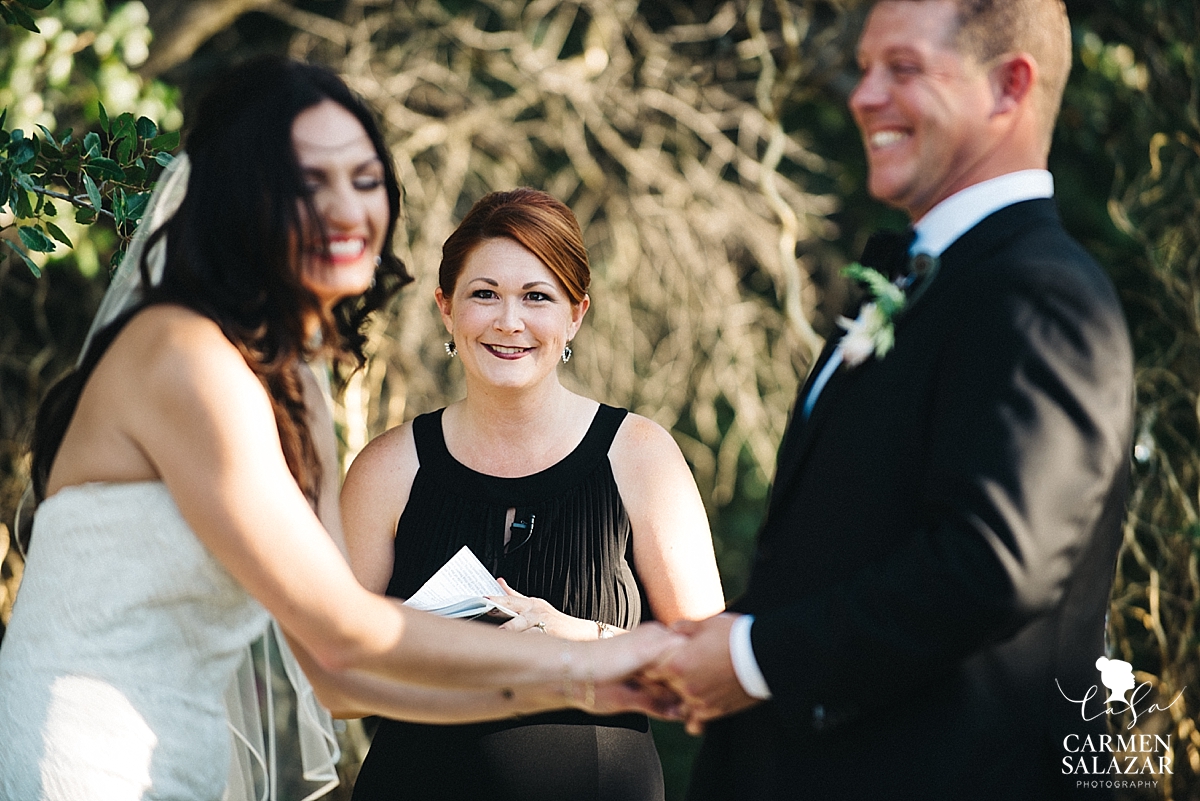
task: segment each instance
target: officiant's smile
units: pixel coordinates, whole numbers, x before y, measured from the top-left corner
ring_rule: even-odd
[[[556,381],[552,374],[568,352],[569,343],[579,329],[590,302],[586,294],[576,301],[558,276],[545,263],[524,246],[509,238],[492,238],[481,243],[468,255],[449,299],[439,286],[435,296],[457,355],[461,357],[468,382],[476,381],[493,388],[526,389]]]
[[[524,187],[490,193],[477,201],[443,245],[435,298],[450,338],[443,340],[447,356],[462,369],[466,390],[462,399],[391,429],[367,444],[347,472],[342,496],[349,563],[366,588],[410,600],[464,550],[503,590],[487,598],[513,615],[498,627],[516,640],[531,642],[618,640],[635,634],[647,605],[655,620],[668,624],[712,616],[725,607],[703,503],[679,447],[667,431],[647,418],[573,392],[560,382],[557,368],[571,357],[570,345],[589,308],[590,265],[582,231],[570,207],[544,191]],[[584,798],[593,801],[663,801],[664,781],[649,722],[641,715],[609,718],[578,715],[524,718],[482,726],[430,726],[385,719],[379,725],[355,785],[354,801]]]

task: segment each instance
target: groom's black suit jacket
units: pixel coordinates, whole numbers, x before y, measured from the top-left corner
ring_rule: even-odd
[[[1122,526],[1132,423],[1132,358],[1127,329],[1113,287],[1097,265],[1063,230],[1052,199],[1020,202],[992,214],[945,250],[934,278],[896,324],[894,351],[834,373],[806,421],[798,410],[809,388],[803,388],[780,452],[772,495],[747,591],[733,610],[756,614],[751,643],[774,700],[711,725],[693,777],[693,799],[1037,799],[1069,796],[1080,776],[1063,776],[1064,736],[1104,731],[1103,716],[1089,723],[1058,689],[1077,699],[1100,680],[1094,661],[1104,653],[1104,622]],[[811,373],[815,376],[832,351],[828,346]]]

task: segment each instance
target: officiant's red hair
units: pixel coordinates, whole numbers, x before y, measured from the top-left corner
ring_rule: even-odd
[[[474,249],[486,240],[504,238],[517,242],[542,261],[560,281],[573,305],[581,304],[590,286],[590,268],[578,221],[567,206],[546,192],[526,187],[490,193],[475,203],[458,227],[445,242],[439,274],[439,285],[446,298],[452,297],[458,279],[468,258]]]

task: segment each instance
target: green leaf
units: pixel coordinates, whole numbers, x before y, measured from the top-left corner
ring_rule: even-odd
[[[13,25],[17,24],[16,20],[8,9],[2,4],[0,4],[0,18],[6,25]]]
[[[46,221],[45,224],[47,230],[54,239],[69,247],[73,247],[73,243],[59,227],[53,223]]]
[[[125,138],[136,140],[137,136],[137,130],[133,115],[127,112],[121,114],[117,119],[112,122],[111,131],[111,139],[114,141]]]
[[[98,111],[101,128],[105,134],[110,134],[110,123],[108,115],[104,107],[102,102],[98,102]]]
[[[168,166],[174,159],[174,156],[169,153],[164,151],[155,154],[154,158],[157,163],[164,167]]]
[[[138,136],[145,140],[153,140],[158,134],[157,124],[152,120],[143,116],[137,119],[136,124],[136,131]]]
[[[6,19],[11,13],[11,18],[17,24],[33,33],[41,33],[34,20],[24,9],[19,6],[7,7]]]
[[[122,138],[119,142],[117,148],[117,162],[123,164],[127,163],[131,160],[135,146],[135,138]]]
[[[57,150],[61,148],[49,129],[47,129],[44,125],[38,124],[38,127],[42,132],[47,142],[53,146]]]
[[[93,209],[81,207],[77,209],[75,216],[75,221],[80,224],[88,225],[93,224],[96,220],[98,215]]]
[[[36,158],[38,150],[36,139],[23,139],[9,147],[9,156],[15,165],[21,165],[31,161]]]
[[[111,178],[117,180],[124,180],[125,174],[117,162],[111,159],[103,157],[96,157],[91,159],[85,167],[86,172],[102,179],[107,178]]]
[[[5,109],[0,109],[0,131],[2,131],[7,115],[7,108],[3,108]]]
[[[82,176],[86,193],[95,211],[98,213],[102,207],[102,200],[100,192],[92,177],[85,172]]]
[[[873,296],[881,311],[889,318],[905,306],[905,297],[902,291],[878,271],[855,262],[843,268],[840,274],[865,284]]]
[[[43,212],[44,216],[53,217],[57,216],[57,210],[55,205],[51,201],[47,200],[44,207]]]
[[[151,149],[160,150],[173,150],[179,145],[180,139],[180,132],[170,132],[157,135],[150,140],[148,145]]]
[[[127,195],[126,200],[126,213],[128,222],[135,224],[141,220],[149,201],[150,195],[149,191]]]
[[[86,134],[83,140],[83,147],[86,154],[97,158],[100,154],[101,141],[99,135],[93,131]]]
[[[10,240],[3,241],[18,254],[24,261],[30,270],[36,278],[40,278],[42,273],[35,263],[31,259],[20,247]]]
[[[41,252],[53,252],[55,248],[53,241],[38,227],[32,226],[18,226],[18,234],[22,242],[29,250]]]
[[[33,216],[32,207],[30,203],[28,192],[18,190],[14,192],[15,200],[14,209],[15,215],[19,218],[27,218]]]
[[[52,0],[20,0],[21,3],[26,6],[35,10],[43,10],[48,7],[48,6]]]
[[[114,193],[112,197],[112,210],[114,217],[114,224],[119,230],[124,226],[127,218],[126,197],[124,191],[118,188]]]
[[[19,186],[31,192],[35,192],[37,190],[38,186],[30,176],[20,171],[16,171],[13,176],[13,182]]]

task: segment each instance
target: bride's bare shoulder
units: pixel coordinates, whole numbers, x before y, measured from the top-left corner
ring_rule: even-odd
[[[201,399],[212,394],[227,397],[240,387],[250,390],[252,395],[262,394],[262,386],[238,350],[213,320],[185,307],[168,304],[157,304],[137,313],[115,339],[97,370],[97,379],[106,373],[120,384],[137,388],[149,401],[158,398],[172,403],[188,398]]]
[[[211,319],[191,309],[173,304],[162,303],[148,307],[137,313],[126,325],[114,342],[114,347],[137,348],[149,355],[159,352],[177,351],[181,353],[207,348],[233,345],[223,335],[218,325]]]
[[[229,362],[245,364],[238,350],[225,336],[215,321],[193,310],[173,304],[158,304],[142,310],[132,318],[113,343],[112,350],[125,359],[136,362],[143,373],[156,366],[168,369],[197,369],[209,363],[223,364],[228,369]]]

